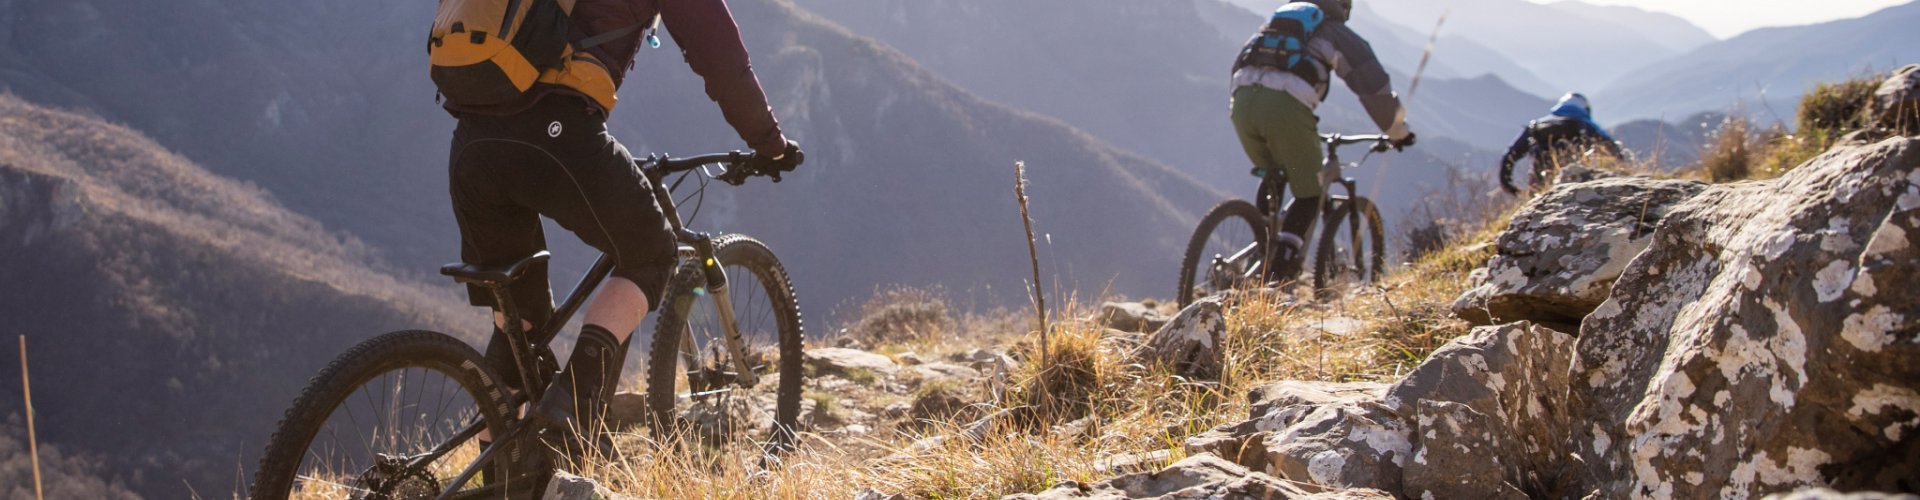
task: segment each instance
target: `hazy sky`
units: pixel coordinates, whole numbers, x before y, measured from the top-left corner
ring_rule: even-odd
[[[1904,4],[1914,0],[1821,0],[1815,3],[1793,0],[1582,0],[1589,3],[1605,5],[1624,5],[1668,13],[1684,18],[1715,36],[1724,39],[1752,29],[1763,27],[1808,24],[1846,18],[1859,17],[1889,6]],[[1529,0],[1538,3],[1550,3],[1557,0]]]

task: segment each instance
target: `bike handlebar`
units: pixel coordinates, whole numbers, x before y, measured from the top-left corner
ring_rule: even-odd
[[[661,175],[690,171],[708,165],[721,164],[726,167],[724,171],[711,177],[733,185],[740,185],[750,176],[766,176],[776,183],[781,181],[781,171],[765,171],[753,167],[758,156],[756,153],[737,150],[727,152],[706,154],[682,158],[673,158],[665,155],[649,157],[645,163],[652,164],[651,168],[643,166],[643,170],[652,170]]]
[[[1336,149],[1341,146],[1368,143],[1372,143],[1372,152],[1383,152],[1392,148],[1392,139],[1386,135],[1378,134],[1353,135],[1331,134],[1321,134],[1322,142],[1326,144],[1328,152],[1332,154],[1336,153]]]

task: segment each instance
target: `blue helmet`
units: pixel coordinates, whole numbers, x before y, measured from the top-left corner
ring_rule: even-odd
[[[1325,19],[1324,11],[1317,5],[1307,2],[1292,2],[1279,7],[1270,18],[1268,24],[1269,28],[1278,28],[1284,23],[1297,23],[1303,33],[1312,33]]]

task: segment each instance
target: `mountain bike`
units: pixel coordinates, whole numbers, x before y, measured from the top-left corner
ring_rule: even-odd
[[[504,330],[526,391],[510,391],[480,353],[463,341],[443,333],[416,330],[387,333],[351,348],[314,377],[284,416],[265,451],[250,489],[251,498],[301,497],[375,499],[484,498],[524,495],[539,487],[551,467],[519,471],[531,453],[548,453],[534,437],[536,425],[523,425],[520,409],[527,401],[537,401],[558,364],[536,353],[552,339],[614,268],[612,260],[603,253],[548,320],[528,331],[520,328],[523,312],[514,305],[506,287],[550,255],[544,250],[508,266],[492,267],[458,263],[442,267],[442,274],[489,291],[507,318]],[[764,432],[768,451],[782,450],[793,442],[802,388],[803,325],[788,274],[767,246],[747,236],[688,231],[675,206],[703,196],[710,179],[737,185],[758,174],[779,182],[779,172],[756,172],[750,154],[737,151],[684,158],[649,157],[641,163],[680,243],[680,264],[663,298],[648,356],[646,409],[655,435],[673,435],[681,410],[715,402],[763,384],[774,385],[775,411],[728,425],[741,433]],[[676,203],[672,194],[694,174],[699,188]],[[480,435],[491,429],[492,445],[482,447]],[[668,188],[663,181],[672,174],[680,174]]]
[[[1279,223],[1294,201],[1287,192],[1285,172],[1273,172],[1263,176],[1254,202],[1238,199],[1227,200],[1213,207],[1201,220],[1186,249],[1179,278],[1178,302],[1182,308],[1201,297],[1232,289],[1264,285],[1273,281],[1268,261],[1277,259],[1274,244],[1280,233]],[[1358,194],[1356,179],[1342,175],[1345,166],[1357,167],[1374,153],[1390,149],[1390,139],[1383,135],[1354,135],[1322,134],[1320,139],[1327,149],[1320,177],[1328,192],[1322,196],[1321,220],[1313,226],[1325,226],[1314,249],[1313,282],[1316,298],[1332,298],[1342,289],[1377,281],[1384,268],[1384,228],[1374,202]],[[1341,146],[1372,143],[1362,160],[1346,166],[1339,160],[1338,151]],[[1305,259],[1308,249],[1305,244],[1292,255],[1297,259]],[[1312,242],[1314,233],[1310,226],[1304,242]],[[1344,190],[1344,194],[1335,193],[1335,186]]]

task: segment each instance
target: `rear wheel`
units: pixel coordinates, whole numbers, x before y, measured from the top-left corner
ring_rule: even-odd
[[[1191,238],[1182,261],[1177,298],[1180,306],[1185,307],[1198,298],[1259,281],[1267,255],[1265,242],[1267,233],[1266,217],[1249,201],[1235,199],[1223,202],[1211,209],[1201,220]]]
[[[648,399],[656,433],[665,434],[668,429],[683,428],[704,439],[727,440],[743,436],[764,438],[773,449],[791,445],[796,431],[803,381],[803,327],[788,273],[766,245],[743,235],[729,235],[715,237],[715,256],[726,271],[728,296],[749,359],[736,363],[727,346],[714,295],[709,293],[700,262],[686,262],[678,271],[664,298],[652,345],[648,370]],[[742,365],[759,377],[751,387],[745,384],[739,376]]]
[[[1315,258],[1315,294],[1321,300],[1327,300],[1354,288],[1376,283],[1384,271],[1385,255],[1383,228],[1380,216],[1371,201],[1365,198],[1354,197],[1335,207],[1327,214]]]
[[[495,398],[504,391],[480,354],[465,343],[444,334],[426,331],[405,331],[386,334],[355,346],[314,377],[284,416],[263,455],[249,492],[252,498],[368,498],[391,499],[436,498],[447,483],[469,466],[482,450],[468,431],[476,422],[495,429],[507,427],[508,403]],[[481,485],[469,481],[469,495],[513,487],[510,477],[500,485]],[[462,435],[469,437],[455,446],[444,446]],[[507,477],[498,469],[489,471],[492,477]]]

